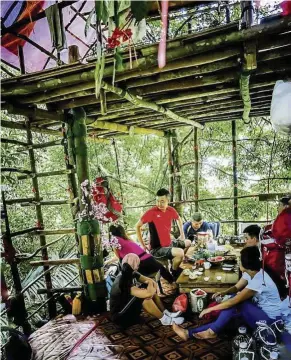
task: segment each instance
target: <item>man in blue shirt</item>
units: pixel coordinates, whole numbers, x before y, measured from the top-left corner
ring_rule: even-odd
[[[192,219],[192,220],[187,222],[183,225],[183,229],[185,236],[186,239],[194,240],[194,236],[199,232],[206,232],[211,229],[209,225],[206,221],[203,221],[203,217],[202,217],[201,213],[197,212],[193,214]]]

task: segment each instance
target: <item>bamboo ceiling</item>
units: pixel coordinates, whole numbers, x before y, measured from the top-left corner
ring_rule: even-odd
[[[257,68],[250,72],[250,94],[252,102],[250,117],[269,115],[273,87],[276,80],[285,79],[291,76],[291,16],[272,20],[245,30],[238,30],[238,24],[233,23],[169,41],[167,48],[167,65],[161,71],[157,65],[157,54],[158,44],[137,48],[137,60],[133,57],[131,70],[128,55],[124,63],[124,70],[116,73],[114,86],[119,88],[122,97],[110,91],[106,91],[107,115],[101,115],[100,99],[96,99],[94,92],[95,85],[94,76],[95,63],[63,65],[56,68],[12,78],[2,81],[2,105],[12,113],[26,114],[33,117],[32,130],[55,133],[59,132],[64,110],[82,106],[86,111],[89,134],[105,138],[126,133],[135,128],[145,128],[166,131],[176,127],[190,125],[193,121],[203,124],[209,122],[242,119],[243,105],[239,92],[239,82],[242,71],[242,62],[250,44],[256,53]],[[154,110],[137,106],[125,99],[127,93],[134,95],[139,99],[155,104],[178,115],[177,120]],[[112,85],[113,63],[112,56],[108,55],[105,70],[104,82]],[[34,104],[41,105],[46,104],[48,111],[31,109]],[[187,119],[187,123],[180,121],[180,118]],[[126,126],[113,128],[117,124]],[[25,126],[19,123],[18,127]]]

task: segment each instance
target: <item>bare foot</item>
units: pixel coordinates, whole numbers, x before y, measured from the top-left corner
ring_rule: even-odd
[[[209,329],[205,331],[203,331],[192,335],[196,338],[201,339],[209,339],[216,338],[217,336],[217,335],[213,330]]]
[[[188,331],[182,328],[176,324],[174,323],[172,326],[173,329],[176,334],[185,341],[187,341],[189,338]]]

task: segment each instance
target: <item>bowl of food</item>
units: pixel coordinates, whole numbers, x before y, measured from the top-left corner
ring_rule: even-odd
[[[217,265],[222,263],[225,259],[223,256],[214,256],[216,257],[211,257],[207,259],[209,263],[210,262],[213,265]]]

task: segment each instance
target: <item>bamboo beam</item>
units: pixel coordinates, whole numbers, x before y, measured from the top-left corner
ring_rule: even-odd
[[[14,237],[23,235],[34,232],[34,231],[38,230],[38,227],[33,227],[31,228],[30,228],[18,231],[11,233],[11,237]]]
[[[56,140],[44,143],[38,144],[28,145],[24,143],[23,142],[22,148],[18,148],[17,151],[20,152],[26,150],[30,149],[28,148],[35,149],[41,149],[49,147],[62,145],[62,140],[60,139],[61,140]],[[19,145],[21,145],[20,143]]]
[[[199,41],[172,49],[167,50],[167,62],[170,62],[176,59],[191,55],[209,51],[225,45],[237,43],[255,38],[259,38],[265,35],[282,31],[286,31],[291,27],[290,16],[287,16],[270,23],[261,24],[245,30],[233,32],[229,34],[221,34],[208,39],[204,39]],[[94,70],[89,73],[83,73],[77,76],[75,74],[59,79],[53,79],[26,86],[23,88],[11,87],[10,90],[3,88],[3,95],[23,95],[43,90],[43,91],[48,90],[61,85],[72,85],[77,83],[89,81],[94,79]],[[134,63],[131,67],[141,69],[156,65],[157,61],[156,54],[154,54],[142,59],[140,59],[138,64]],[[104,72],[105,77],[112,74],[113,66],[109,66]],[[130,64],[126,62],[124,71],[130,68]]]
[[[63,259],[49,260],[31,261],[29,264],[32,266],[48,266],[55,265],[74,264],[80,264],[80,259],[78,258],[72,258],[68,259]],[[52,289],[48,289],[49,293]]]
[[[63,288],[56,288],[50,289],[48,290],[44,288],[42,289],[38,289],[37,292],[39,294],[48,294],[46,293],[53,294],[68,293],[79,292],[80,292],[84,289],[81,287],[65,287]]]
[[[5,128],[7,128],[21,130],[25,131],[26,130],[24,122],[17,122],[11,121],[1,120],[1,126]],[[61,136],[61,131],[48,129],[43,128],[39,127],[31,127],[31,130],[32,132],[49,134],[50,135],[54,135]]]
[[[105,129],[126,133],[141,135],[154,135],[162,137],[166,134],[162,131],[149,129],[147,128],[133,127],[132,129],[128,126],[115,123],[112,123],[104,121],[100,121],[97,119],[94,123],[90,124],[90,126],[99,129]]]
[[[35,201],[35,200],[32,202],[23,203],[20,205],[24,207],[31,206],[35,206],[39,205],[52,206],[75,204],[77,199],[71,200],[63,199],[61,200],[47,200]]]
[[[88,142],[89,141],[100,143],[110,144],[113,142],[110,140],[106,139],[97,137],[93,135],[94,136],[90,136],[89,134],[88,138]]]
[[[129,101],[135,105],[136,106],[138,106],[151,109],[177,121],[183,123],[203,129],[202,125],[194,121],[189,120],[185,118],[181,117],[170,110],[164,107],[153,102],[149,102],[138,97],[120,88],[111,85],[104,82],[102,82],[102,86],[105,90],[110,91]]]
[[[12,144],[22,146],[27,146],[27,143],[12,139],[1,138],[0,141],[1,139],[1,143],[10,144]]]
[[[22,169],[12,168],[3,167],[2,169],[1,167],[1,171],[4,172],[11,172],[16,173],[14,172],[27,174],[31,174],[33,173],[29,170]]]
[[[20,115],[28,117],[30,117],[33,119],[37,119],[37,118],[46,120],[63,121],[63,117],[62,115],[57,113],[58,112],[49,112],[46,110],[35,108],[23,108],[7,103],[3,104],[2,105],[2,110],[7,110],[9,114],[13,114]],[[31,122],[33,126],[34,125],[34,121],[32,120]]]
[[[36,234],[39,235],[55,235],[68,234],[75,233],[75,228],[68,228],[66,229],[44,230],[38,230]]]
[[[75,173],[75,169],[72,169],[68,170],[63,170],[53,171],[38,173],[31,173],[30,171],[30,174],[25,176],[20,176],[19,175],[18,180],[22,180],[30,178],[36,178],[45,177],[54,176],[65,175],[71,173]]]
[[[8,205],[19,204],[24,203],[31,202],[35,201],[35,198],[33,197],[28,197],[30,198],[26,198],[10,199],[6,200],[6,204]]]

